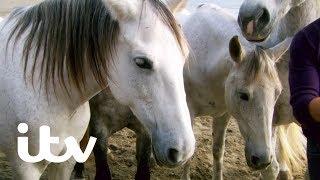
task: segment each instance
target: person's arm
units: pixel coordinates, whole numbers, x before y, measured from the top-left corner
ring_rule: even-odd
[[[312,46],[303,32],[299,32],[295,37],[292,42],[290,49],[289,81],[291,93],[291,103],[295,117],[302,124],[308,124],[308,122],[313,122],[320,121],[320,109],[319,86],[319,74],[317,64],[316,51],[314,47]]]

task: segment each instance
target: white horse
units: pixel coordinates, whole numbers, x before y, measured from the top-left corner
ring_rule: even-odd
[[[276,46],[269,49],[263,49],[248,42],[239,35],[241,33],[235,18],[230,14],[221,8],[213,5],[201,5],[182,25],[183,29],[191,48],[191,57],[189,62],[184,71],[185,84],[189,109],[193,117],[207,115],[211,116],[215,119],[213,122],[213,131],[216,136],[214,137],[213,154],[215,162],[213,176],[214,179],[222,179],[222,168],[226,127],[232,114],[237,117],[239,126],[246,142],[246,155],[250,166],[255,169],[262,169],[266,167],[273,168],[275,166],[268,166],[273,159],[276,164],[274,146],[270,139],[272,126],[272,116],[275,103],[282,89],[275,65],[283,54],[288,48],[290,39],[280,43]],[[146,167],[148,167],[150,151],[148,149],[148,139],[143,132],[143,127],[129,125],[136,120],[129,110],[124,107],[108,106],[101,103],[106,99],[110,100],[107,94],[101,94],[94,99],[93,104],[95,116],[90,127],[92,134],[99,133],[104,134],[101,149],[105,149],[105,140],[114,132],[126,126],[132,129],[138,134],[137,142],[138,174],[142,172],[148,172]],[[183,179],[190,179],[190,162],[184,167]],[[275,88],[275,91],[271,91],[265,90],[255,94],[249,94],[254,90],[261,89],[261,87]],[[107,164],[99,162],[97,170],[105,167]],[[245,46],[241,46],[237,38],[231,38],[238,35]],[[96,153],[96,159],[100,159],[105,153]],[[247,75],[252,75],[252,79],[242,80]],[[233,60],[228,51],[230,38],[230,51],[233,56]],[[260,145],[254,146],[257,140],[261,141]],[[301,135],[300,131],[295,130],[294,134]],[[266,173],[265,178],[270,178],[270,175]],[[111,124],[107,122],[115,122]],[[95,152],[103,152],[98,150]],[[239,82],[233,82],[239,80]]]
[[[84,1],[46,0],[34,6],[15,10],[12,14],[1,22],[0,27],[0,130],[1,134],[0,143],[0,148],[7,156],[15,173],[15,179],[35,180],[39,178],[48,166],[48,179],[69,179],[74,162],[74,158],[65,163],[55,164],[45,161],[33,164],[22,161],[17,155],[17,137],[21,135],[17,131],[18,124],[22,122],[29,126],[29,131],[25,134],[29,139],[29,153],[33,155],[37,154],[39,147],[39,126],[46,125],[50,127],[52,136],[59,137],[61,142],[52,146],[50,151],[54,155],[61,155],[67,149],[63,141],[66,137],[73,136],[79,142],[82,138],[88,126],[90,113],[88,100],[108,85],[114,97],[123,104],[129,107],[145,127],[152,140],[153,151],[157,160],[166,166],[174,166],[182,164],[192,156],[195,146],[195,141],[185,95],[183,80],[183,68],[187,52],[186,43],[171,13],[164,4],[157,0],[96,0]]]
[[[246,41],[239,36],[243,46],[234,38],[230,43],[230,51],[233,61],[232,61],[228,51],[229,41],[234,35],[240,34],[240,30],[235,19],[232,15],[221,9],[214,6],[207,5],[203,5],[191,16],[183,26],[185,34],[195,57],[196,61],[189,64],[189,71],[184,71],[185,83],[190,111],[195,113],[195,115],[209,114],[214,117],[213,126],[213,130],[217,136],[213,137],[214,179],[222,179],[223,159],[226,128],[231,115],[237,120],[241,133],[245,140],[247,164],[254,169],[263,169],[267,167],[262,176],[266,179],[274,178],[274,173],[270,171],[277,167],[274,149],[274,143],[271,139],[272,123],[273,112],[276,101],[281,92],[282,88],[275,66],[280,58],[288,48],[290,43],[290,39],[284,41],[268,49],[264,49]],[[301,132],[293,128],[296,135],[300,139]],[[298,146],[295,150],[303,149]],[[239,59],[235,58],[237,52]],[[299,140],[295,142],[300,145]],[[268,165],[273,162],[271,166]]]
[[[320,0],[283,0],[279,1],[259,0],[245,0],[240,9],[238,20],[243,35],[250,41],[265,41],[260,43],[261,46],[266,47],[270,47],[280,42],[286,38],[292,36],[301,29],[315,20],[320,16]],[[288,69],[289,53],[286,53],[283,60],[277,64],[278,73],[283,87],[283,90],[276,104],[273,123],[275,125],[283,124],[286,125],[292,122],[295,122],[289,102],[290,90],[289,92],[288,73]],[[288,159],[295,159],[298,155],[294,155],[279,153],[280,172],[280,176],[290,177],[290,163],[288,163]],[[285,128],[279,132],[285,132],[280,135],[284,138],[289,138],[292,136],[286,128]],[[291,146],[287,146],[287,148],[296,149],[296,147],[293,143]],[[281,147],[284,147],[284,144],[279,146],[281,152]]]

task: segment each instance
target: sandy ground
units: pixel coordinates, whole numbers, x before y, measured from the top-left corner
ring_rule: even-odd
[[[115,180],[133,179],[136,170],[135,149],[135,135],[131,130],[125,129],[112,136],[110,140],[110,152],[107,156],[111,167],[112,175]],[[246,164],[244,156],[244,151],[243,141],[239,133],[238,128],[234,122],[232,121],[227,131],[226,148],[224,163],[224,179],[229,180],[247,180],[258,179],[260,173],[250,170]],[[192,160],[191,178],[195,180],[210,179],[212,178],[212,174],[213,160],[211,150],[212,139],[211,130],[212,119],[208,117],[203,117],[201,118],[197,118],[194,129],[197,140],[197,146],[195,154]],[[153,163],[152,172],[152,179],[159,180],[179,179],[183,168],[169,169],[160,167]],[[13,173],[10,168],[4,156],[0,156],[0,179],[11,179]],[[86,172],[88,175],[87,179],[94,179],[95,169],[93,156],[86,162]],[[303,179],[304,172],[294,172],[294,179]],[[47,179],[45,176],[41,179]]]
[[[135,134],[131,131],[127,129],[115,134],[111,139],[110,143],[111,147],[111,152],[108,156],[112,171],[113,177],[116,179],[133,179],[136,167],[135,154]],[[246,164],[244,153],[243,139],[241,137],[236,123],[232,121],[227,131],[226,148],[224,163],[224,179],[229,180],[245,180],[258,179],[260,173],[250,170]],[[211,153],[212,135],[211,129],[212,119],[208,117],[204,117],[200,118],[197,118],[194,130],[197,140],[197,146],[195,154],[192,161],[191,179],[198,180],[207,179],[211,179],[212,177],[213,158]],[[162,168],[154,165],[152,172],[152,179],[158,179],[162,180],[173,179],[179,179],[182,171],[182,168],[170,169]],[[87,164],[87,172],[92,175],[94,172],[94,161],[90,160]],[[303,179],[304,172],[294,172],[294,179]]]
[[[110,146],[111,152],[107,155],[108,157],[114,179],[133,179],[136,168],[135,151],[135,134],[131,131],[127,129],[115,134],[110,140]],[[249,179],[257,179],[258,173],[249,169],[245,162],[244,153],[243,141],[239,133],[238,127],[233,121],[229,126],[227,133],[226,148],[224,163],[225,163],[224,174],[224,178],[228,180]],[[211,130],[212,119],[207,117],[205,117],[196,119],[195,132],[197,139],[197,148],[194,156],[192,160],[192,179],[211,179],[212,175],[212,164],[213,160],[211,150],[212,139]],[[181,168],[171,169],[162,168],[155,165],[152,169],[152,179],[179,179],[181,172]],[[37,0],[0,0],[0,16],[6,15],[13,7],[27,5],[37,2]],[[4,155],[0,155],[0,180],[5,179],[11,179],[13,173]],[[94,166],[94,160],[92,155],[86,164],[86,170],[89,175],[89,179],[93,179],[95,169]],[[295,172],[295,179],[302,179],[304,172]],[[42,179],[46,179],[45,175]]]

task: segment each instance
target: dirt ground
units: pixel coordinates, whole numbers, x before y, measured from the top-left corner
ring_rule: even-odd
[[[130,129],[125,129],[115,134],[114,134],[110,140],[110,151],[107,156],[111,167],[112,175],[115,180],[133,179],[136,170],[135,149],[135,135]],[[224,163],[224,179],[229,180],[249,180],[258,179],[260,173],[250,170],[246,164],[244,153],[243,139],[241,137],[236,123],[232,121],[227,131],[226,148]],[[197,180],[210,179],[212,178],[213,156],[212,158],[211,147],[212,142],[211,129],[212,119],[209,117],[203,117],[201,118],[197,118],[194,130],[197,140],[197,146],[195,154],[192,160],[191,175],[191,179]],[[160,167],[153,163],[152,174],[152,179],[157,180],[170,180],[179,179],[183,168],[169,169]],[[13,173],[11,170],[3,154],[0,158],[0,180],[5,179],[11,179]],[[88,175],[88,179],[94,179],[95,169],[93,156],[92,155],[86,163],[86,172]],[[304,172],[294,172],[294,179],[303,179]],[[45,175],[42,179],[46,179]]]
[[[108,157],[114,179],[133,179],[136,168],[135,151],[135,134],[131,131],[127,129],[115,134],[110,140],[110,148],[111,152],[107,155]],[[238,128],[233,121],[229,126],[227,133],[226,148],[224,163],[224,177],[226,180],[257,179],[259,174],[249,169],[245,162],[243,140],[240,135]],[[206,117],[196,119],[196,124],[194,129],[197,140],[197,146],[195,154],[192,160],[192,168],[191,175],[192,179],[211,179],[212,175],[212,166],[213,159],[211,151],[212,137],[211,129],[212,119],[207,117]],[[179,179],[182,168],[170,169],[162,168],[155,165],[152,169],[152,179],[159,179],[163,180],[174,179]],[[0,16],[5,16],[13,7],[27,5],[28,5],[41,0],[0,0]],[[0,180],[5,179],[11,179],[13,173],[4,155],[0,155]],[[94,160],[92,155],[86,164],[86,170],[90,177],[87,179],[93,179],[95,169],[94,166]],[[304,172],[294,172],[295,179],[302,179]],[[47,179],[44,176],[43,179]]]

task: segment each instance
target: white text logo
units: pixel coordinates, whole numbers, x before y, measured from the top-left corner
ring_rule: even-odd
[[[41,126],[39,132],[39,138],[40,136],[39,143],[39,154],[36,156],[31,156],[28,151],[28,137],[18,137],[18,154],[21,159],[26,162],[33,163],[39,162],[43,160],[46,160],[50,162],[58,163],[65,162],[73,156],[76,161],[80,163],[85,162],[88,158],[93,149],[96,142],[96,138],[90,137],[88,144],[84,152],[82,152],[75,138],[71,136],[65,139],[64,142],[66,146],[66,150],[64,154],[60,156],[56,156],[51,153],[50,146],[52,144],[59,144],[59,137],[50,137],[50,127],[46,126]],[[28,125],[24,123],[20,123],[18,126],[18,131],[22,134],[27,133],[28,129]]]

